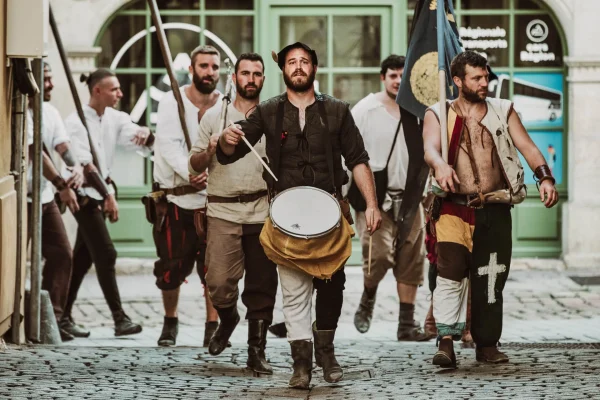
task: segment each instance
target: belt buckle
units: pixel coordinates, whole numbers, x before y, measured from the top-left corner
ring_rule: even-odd
[[[483,209],[484,205],[484,204],[479,194],[471,195],[467,194],[466,197],[467,203],[467,207],[475,209]],[[476,206],[472,205],[473,201],[479,201],[479,205]]]

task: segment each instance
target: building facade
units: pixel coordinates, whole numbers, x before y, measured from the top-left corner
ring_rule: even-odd
[[[559,206],[547,211],[540,203],[532,172],[528,170],[529,199],[513,210],[514,256],[543,257],[563,257],[568,266],[600,266],[600,253],[594,244],[600,236],[594,228],[600,223],[600,199],[592,195],[600,182],[595,155],[600,152],[599,115],[592,107],[600,101],[600,47],[591,44],[600,33],[600,25],[592,20],[600,10],[600,2],[592,0],[455,0],[456,16],[464,46],[485,53],[499,80],[490,86],[490,95],[512,99],[531,135],[546,157],[557,178],[561,201]],[[212,44],[221,50],[224,59],[250,50],[262,54],[266,62],[266,78],[263,100],[284,90],[280,71],[270,59],[270,52],[296,40],[305,41],[318,52],[320,61],[317,77],[319,90],[354,104],[368,93],[380,90],[379,65],[381,59],[392,53],[405,54],[416,0],[158,0],[159,6],[176,67],[182,84],[188,82],[189,51],[199,44]],[[116,69],[125,95],[120,106],[142,125],[154,126],[158,101],[169,86],[155,33],[151,32],[151,17],[145,0],[52,0],[51,4],[75,75],[101,67]],[[121,256],[155,257],[150,225],[146,223],[140,197],[149,190],[152,178],[151,160],[124,153],[119,155],[113,177],[120,187],[121,220],[110,228]],[[56,65],[53,101],[65,116],[74,109],[56,51],[51,48],[49,60]],[[81,98],[88,99],[87,90],[81,85]],[[353,261],[358,262],[358,245]]]

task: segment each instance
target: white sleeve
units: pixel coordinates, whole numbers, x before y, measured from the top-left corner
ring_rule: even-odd
[[[76,157],[82,165],[86,165],[92,163],[93,159],[91,153],[86,129],[79,118],[76,114],[73,114],[65,120],[65,126],[67,134],[71,140],[71,147],[74,152]]]
[[[54,149],[61,144],[70,142],[70,139],[66,131],[65,125],[59,113],[55,108],[50,106],[48,116],[53,119],[53,126],[54,130],[52,133],[52,141],[51,148]]]
[[[117,131],[117,144],[123,147],[128,150],[140,150],[144,148],[144,146],[139,146],[131,142],[140,128],[139,125],[131,121],[130,115],[124,112],[115,110],[115,124]]]
[[[28,146],[33,144],[34,135],[32,111],[28,108],[26,111],[26,124],[27,144]]]
[[[159,148],[163,159],[178,175],[185,180],[189,180],[188,161],[188,151],[180,121],[176,103],[173,99],[171,94],[166,94],[159,103],[158,108],[158,121],[156,126],[155,139],[155,148]]]

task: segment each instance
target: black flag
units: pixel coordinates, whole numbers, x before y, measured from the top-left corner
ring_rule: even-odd
[[[446,70],[447,90],[447,98],[451,99],[456,91],[452,86],[449,68],[451,60],[462,51],[451,0],[418,0],[412,26],[404,73],[396,101],[400,107],[402,123],[409,156],[406,185],[400,212],[398,237],[399,243],[403,243],[409,234],[422,197],[429,170],[424,160],[422,129],[420,122],[424,117],[426,109],[439,101],[439,65]],[[438,20],[437,11],[441,4],[445,17]],[[438,42],[441,46],[442,62],[439,63]],[[438,41],[438,31],[442,35]]]

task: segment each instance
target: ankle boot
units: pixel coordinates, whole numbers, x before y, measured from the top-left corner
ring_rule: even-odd
[[[327,382],[332,383],[339,382],[343,377],[343,371],[336,359],[334,352],[334,344],[335,330],[316,330],[316,322],[314,322],[312,326],[313,332],[315,357],[316,365],[323,368],[323,372],[324,378]]]
[[[72,317],[68,316],[63,316],[59,323],[59,327],[61,331],[64,331],[69,334],[75,337],[80,338],[86,338],[90,336],[90,332],[84,328],[74,323]]]
[[[508,356],[504,353],[499,351],[497,347],[493,346],[484,347],[476,346],[476,360],[480,362],[492,363],[496,364],[497,363],[505,363],[509,361]]]
[[[266,359],[265,352],[266,342],[266,336],[270,322],[263,320],[248,320],[249,325],[248,328],[248,355],[247,366],[255,372],[262,374],[272,374],[273,370]]]
[[[212,355],[219,355],[228,345],[228,341],[240,319],[236,306],[228,308],[217,309],[220,320],[219,326],[210,340],[209,345],[209,353]]]
[[[218,327],[218,321],[209,321],[205,322],[205,327],[203,343],[203,347],[208,347],[210,340],[214,334]]]
[[[376,288],[372,290],[372,294],[365,288],[362,295],[359,305],[354,317],[354,324],[357,330],[361,333],[365,333],[369,330],[376,298]]]
[[[176,340],[178,333],[178,317],[166,317],[165,315],[164,319],[163,328],[160,336],[157,343],[160,346],[176,346]]]
[[[432,361],[433,365],[436,365],[442,368],[451,368],[455,369],[457,365],[456,362],[456,358],[453,347],[453,340],[446,338],[442,338],[439,342],[438,350],[434,356]]]
[[[414,305],[409,309],[403,310],[401,304],[400,308],[398,329],[397,332],[397,341],[424,341],[429,340],[433,337],[431,337],[425,333],[418,322],[414,320]]]
[[[313,343],[307,340],[290,341],[292,360],[293,358],[293,374],[289,382],[289,386],[292,388],[309,390],[311,378]]]
[[[125,314],[123,310],[118,310],[120,311],[113,312],[113,318],[115,325],[115,336],[121,336],[135,334],[142,332],[142,326],[138,324],[133,323],[129,317]]]

